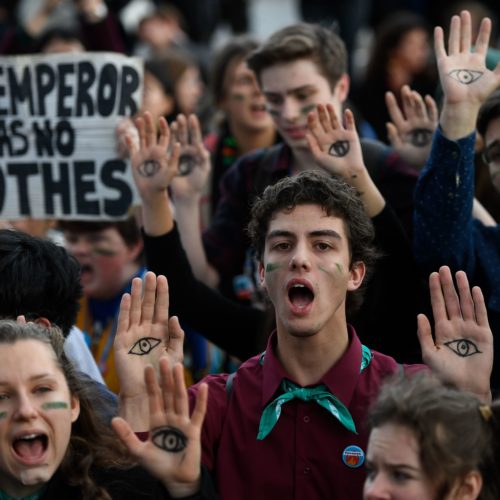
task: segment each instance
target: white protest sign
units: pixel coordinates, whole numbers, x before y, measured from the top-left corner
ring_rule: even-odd
[[[128,161],[117,158],[115,128],[120,121],[135,114],[141,106],[143,73],[142,60],[113,53],[84,53],[0,57],[0,219],[14,219],[28,216],[36,218],[85,219],[113,219],[126,217],[130,206],[138,200]]]

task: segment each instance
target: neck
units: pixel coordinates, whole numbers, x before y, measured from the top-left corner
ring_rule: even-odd
[[[311,170],[317,168],[317,165],[312,155],[309,150],[296,148],[292,150],[292,159],[291,174],[295,175],[303,171]]]
[[[277,356],[283,367],[293,380],[302,386],[317,384],[321,379],[343,355],[347,349],[349,341],[346,321],[344,323],[307,337],[300,337],[294,336],[284,330],[283,325],[277,324]]]
[[[232,124],[230,124],[230,130],[236,139],[239,154],[242,155],[256,149],[265,148],[272,146],[276,139],[276,130],[271,126],[261,130],[249,130],[246,128]]]

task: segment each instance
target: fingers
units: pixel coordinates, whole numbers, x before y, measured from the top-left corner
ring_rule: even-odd
[[[180,364],[175,364],[172,371],[173,376],[174,388],[174,409],[176,414],[182,416],[189,416],[189,407],[187,391],[185,383],[183,366]]]
[[[460,41],[460,48],[461,52],[470,52],[471,44],[471,17],[469,11],[462,11],[460,16],[461,20]]]
[[[354,132],[356,132],[356,127],[354,115],[350,109],[346,109],[344,113],[345,124],[346,130]]]
[[[140,452],[143,447],[145,443],[141,442],[136,435],[130,426],[123,418],[119,417],[114,417],[111,422],[113,428],[118,437],[127,448],[133,456],[139,456]]]
[[[333,128],[333,130],[343,129],[341,122],[339,121],[339,117],[338,117],[332,104],[331,105],[330,103],[326,105],[326,109],[328,114],[328,122],[327,120],[328,129]]]
[[[444,34],[443,30],[440,26],[434,27],[434,49],[437,61],[446,57],[446,52],[444,44]]]
[[[117,323],[117,338],[122,332],[126,332],[129,328],[130,324],[130,317],[131,297],[129,293],[123,294],[121,299],[118,318]]]
[[[177,141],[181,143],[181,145],[185,145],[189,144],[189,138],[188,123],[186,118],[184,114],[179,114],[176,119],[177,127]]]
[[[427,353],[432,352],[436,348],[432,334],[430,322],[425,314],[419,314],[417,317],[417,334],[421,348],[422,356],[425,362],[425,357]]]
[[[16,318],[16,322],[20,324],[26,324],[26,320],[24,315],[18,315]]]
[[[173,357],[177,362],[182,363],[183,361],[183,351],[184,337],[185,335],[183,330],[181,327],[177,316],[174,316],[168,320],[168,338],[166,341],[167,349],[172,359]]]
[[[160,134],[159,135],[158,141],[158,145],[162,147],[166,152],[167,150],[169,145],[170,137],[170,132],[168,124],[166,120],[163,116],[161,116],[158,122]]]
[[[459,299],[458,295],[456,291],[451,272],[449,267],[443,265],[439,270],[439,277],[441,284],[445,307],[449,318],[461,318],[461,311]]]
[[[389,122],[386,123],[386,124],[388,139],[393,148],[397,149],[403,146],[403,142],[400,137],[398,131],[396,127],[393,123]]]
[[[450,56],[457,55],[460,50],[460,41],[461,21],[460,17],[456,15],[453,15],[450,24],[450,30],[448,44],[448,55]]]
[[[151,113],[146,111],[144,114],[144,122],[145,126],[144,127],[145,141],[146,147],[150,147],[155,145],[157,141],[157,135],[156,126],[153,120]]]
[[[330,113],[326,110],[325,106],[321,104],[318,104],[317,107],[318,118],[322,128],[324,132],[328,133],[332,127],[337,128],[333,123],[335,123],[329,118],[331,117]],[[336,122],[336,116],[334,119],[335,119]]]
[[[433,313],[435,323],[447,320],[448,318],[443,294],[440,281],[439,273],[433,272],[429,277],[429,288],[431,301],[431,305]]]
[[[156,375],[154,368],[151,366],[146,366],[144,373],[144,378],[145,382],[146,390],[148,397],[149,410],[150,418],[152,419],[159,416],[163,414],[164,409],[162,401],[161,394]],[[161,364],[164,358],[160,358],[160,370],[161,368]]]
[[[459,293],[461,314],[464,320],[470,320],[475,321],[475,309],[469,284],[466,274],[462,271],[458,271],[456,274],[456,280],[457,286]]]
[[[486,307],[484,297],[480,288],[476,286],[472,288],[472,296],[474,304],[475,311],[476,321],[480,326],[489,328],[489,325]]]
[[[201,428],[206,412],[208,397],[208,385],[205,383],[200,384],[196,399],[195,407],[191,416],[191,423],[200,428]]]
[[[405,120],[397,102],[395,95],[391,91],[385,93],[386,106],[388,110],[391,120],[398,129],[401,129],[404,124]]]
[[[485,55],[487,53],[489,45],[489,41],[491,33],[491,20],[488,18],[483,18],[480,27],[476,41],[475,48],[476,53],[483,54]]]
[[[168,324],[169,295],[169,290],[167,278],[163,275],[159,275],[156,279],[156,301],[154,311],[154,323]]]
[[[139,313],[139,322],[152,322],[155,310],[156,296],[157,280],[156,275],[152,272],[147,272],[144,277],[143,284],[143,294],[142,301],[140,301],[140,296],[137,297],[137,301],[140,302]],[[132,294],[132,300],[134,297]]]
[[[433,124],[437,124],[438,120],[438,110],[436,102],[430,95],[426,95],[424,99],[427,109],[427,114],[429,118],[432,122]]]

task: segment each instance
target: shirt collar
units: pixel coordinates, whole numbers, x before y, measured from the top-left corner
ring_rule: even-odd
[[[348,325],[349,341],[348,348],[342,356],[328,371],[318,382],[325,384],[329,391],[339,399],[348,407],[349,405],[360,375],[360,370],[362,358],[362,345],[353,327]],[[279,388],[282,380],[286,378],[295,383],[286,372],[276,356],[276,348],[277,336],[275,330],[269,338],[263,362],[262,407],[265,407],[275,395]]]

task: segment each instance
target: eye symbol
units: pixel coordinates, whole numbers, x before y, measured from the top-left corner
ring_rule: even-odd
[[[162,341],[152,337],[144,337],[138,340],[137,340],[128,353],[136,355],[145,355],[149,353],[153,349]]]
[[[459,82],[465,84],[471,84],[482,76],[483,72],[465,69],[457,69],[450,72],[449,76],[453,78]]]
[[[426,146],[430,143],[433,131],[423,128],[418,128],[410,131],[410,140],[413,145],[417,147],[421,147]]]
[[[152,440],[153,444],[164,451],[177,453],[184,450],[187,445],[187,438],[183,432],[176,428],[167,426],[165,427],[157,428],[152,433]]]
[[[476,344],[466,339],[458,339],[451,341],[444,343],[449,348],[455,353],[461,357],[466,357],[482,352],[477,348]]]
[[[342,157],[346,155],[349,151],[350,148],[349,141],[344,140],[340,140],[335,142],[330,146],[329,153],[331,156]]]

